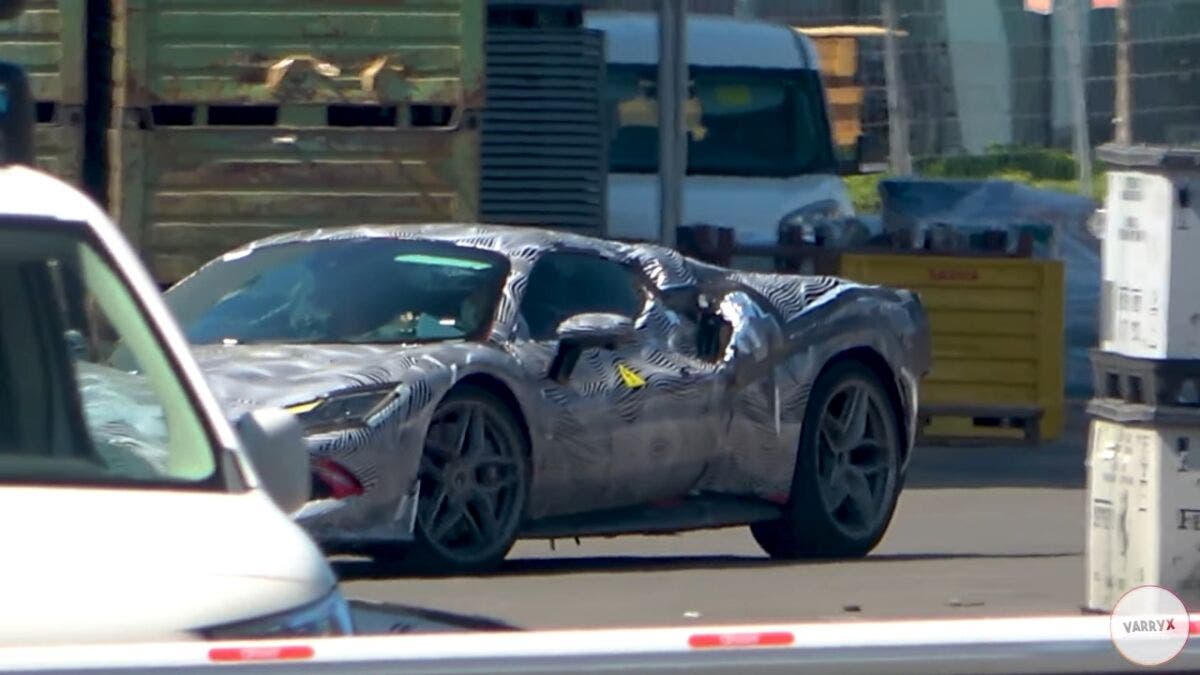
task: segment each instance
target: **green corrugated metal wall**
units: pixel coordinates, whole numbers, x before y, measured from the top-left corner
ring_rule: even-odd
[[[83,161],[83,109],[86,83],[85,54],[85,0],[31,0],[22,15],[11,21],[0,22],[0,59],[17,63],[29,72],[32,93],[38,104],[39,124],[35,132],[39,166],[76,184],[81,182]]]

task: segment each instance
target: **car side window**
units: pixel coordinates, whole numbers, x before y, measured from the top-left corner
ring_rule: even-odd
[[[552,252],[544,255],[537,261],[531,271],[521,304],[521,316],[528,327],[531,338],[535,340],[552,340],[560,323],[570,317],[582,313],[611,313],[636,319],[643,309],[647,296],[642,279],[633,271],[612,260],[586,253]]]
[[[92,244],[73,235],[30,228],[0,233],[0,301],[4,322],[0,332],[0,372],[13,380],[0,388],[0,433],[0,484],[13,479],[75,484],[110,483],[164,487],[163,483],[217,486],[217,465],[208,434],[152,324],[116,268]]]

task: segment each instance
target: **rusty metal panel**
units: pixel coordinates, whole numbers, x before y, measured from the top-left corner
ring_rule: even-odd
[[[346,225],[473,220],[477,210],[477,130],[239,127],[189,127],[148,129],[124,128],[113,130],[112,207],[125,232],[138,247],[159,283],[173,283],[219,253],[261,236],[287,230]]]
[[[29,0],[24,12],[14,20],[0,22],[0,60],[14,62],[24,67],[30,78],[32,93],[36,101],[73,105],[84,104],[86,82],[85,47],[86,0]]]
[[[478,219],[480,135],[477,119],[483,100],[483,0],[255,0],[114,0],[114,125],[110,133],[110,204],[127,236],[137,245],[160,283],[174,282],[211,257],[269,232],[364,223],[403,223]]]
[[[603,99],[605,79],[604,33],[581,28],[490,28],[487,37],[487,99],[483,114],[481,211],[485,219],[495,223],[544,226],[602,236],[605,231],[608,139],[605,134]]]
[[[12,21],[0,21],[0,59],[21,65],[29,75],[32,94],[37,104],[38,123],[35,134],[38,167],[80,186],[83,164],[83,114],[86,80],[85,58],[86,46],[84,40],[86,16],[85,0],[30,0],[24,13]]]
[[[175,103],[337,103],[420,102],[476,108],[481,101],[483,71],[483,0],[273,0],[114,0],[114,30],[116,106],[126,108]]]
[[[38,124],[35,129],[36,166],[78,187],[82,187],[84,155],[84,133],[82,108],[76,106],[54,106],[54,115],[49,123]]]

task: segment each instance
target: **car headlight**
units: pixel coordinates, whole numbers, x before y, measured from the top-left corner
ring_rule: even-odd
[[[329,637],[353,635],[353,621],[349,604],[337,589],[317,602],[285,612],[201,630],[203,637],[213,640],[272,639],[295,637]]]
[[[820,239],[828,236],[828,231],[845,216],[839,203],[832,199],[824,199],[804,206],[785,215],[780,221],[778,227],[781,241],[785,232],[798,229],[800,233],[800,238],[804,243],[817,244]]]
[[[363,425],[392,401],[397,396],[397,390],[394,386],[383,389],[358,390],[286,406],[286,410],[296,415],[306,429],[312,430]]]

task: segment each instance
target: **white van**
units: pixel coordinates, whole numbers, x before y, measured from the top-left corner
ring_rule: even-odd
[[[306,502],[310,489],[307,454],[296,420],[282,411],[259,411],[239,420],[237,432],[225,421],[146,270],[106,215],[80,191],[44,173],[0,161],[0,514],[0,604],[0,646],[127,641],[254,638],[348,634],[352,629],[349,609],[320,550],[286,514]],[[20,130],[0,128],[0,151],[28,145]],[[11,91],[0,81],[0,100],[11,112]]]
[[[808,38],[786,26],[724,17],[694,15],[687,18],[686,46],[691,84],[687,106],[688,151],[682,220],[683,225],[701,224],[733,228],[739,243],[775,244],[781,223],[842,218],[853,215],[853,204],[838,171],[816,51]],[[608,202],[608,236],[619,239],[655,240],[659,239],[657,112],[654,97],[658,57],[658,28],[656,15],[624,12],[588,12],[586,26],[606,32],[610,148]]]

